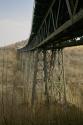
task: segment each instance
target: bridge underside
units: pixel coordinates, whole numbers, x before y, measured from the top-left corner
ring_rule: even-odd
[[[83,1],[81,0],[62,0],[51,0],[49,3],[48,0],[44,1],[39,0],[35,0],[35,5],[33,17],[32,29],[30,38],[28,44],[23,48],[20,50],[26,51],[33,50],[37,48],[41,48],[46,49],[50,48],[55,47],[55,49],[59,48],[63,45],[65,47],[70,46],[69,42],[68,40],[71,40],[77,37],[81,37],[83,34]],[[78,41],[77,44],[74,39],[73,44],[70,45],[75,45],[79,44],[78,45],[82,44],[82,41]],[[58,43],[58,47],[57,45]]]
[[[83,0],[35,0],[35,4],[34,9],[32,27],[31,34],[27,45],[23,48],[19,50],[20,52],[21,59],[22,65],[22,71],[27,72],[26,77],[24,73],[24,75],[27,79],[28,87],[30,82],[30,86],[29,90],[31,90],[30,103],[30,105],[34,108],[32,108],[33,110],[36,105],[37,108],[37,104],[42,103],[46,104],[46,106],[49,106],[53,104],[62,104],[67,110],[67,107],[68,99],[72,97],[69,96],[68,98],[67,93],[67,89],[68,85],[66,84],[68,80],[65,80],[64,66],[63,49],[63,48],[68,47],[74,46],[81,45],[83,44]],[[79,39],[76,38],[78,37]]]
[[[36,96],[36,86],[40,83],[44,84],[45,89],[46,101],[49,105],[49,92],[48,88],[50,83],[51,85],[54,83],[56,91],[55,89],[54,92],[56,92],[57,90],[58,95],[56,96],[60,102],[66,103],[66,86],[64,76],[63,54],[63,48],[68,47],[80,45],[83,45],[83,0],[45,0],[35,0],[35,4],[34,9],[32,27],[31,34],[27,45],[19,51],[23,52],[31,51],[31,53],[34,53],[34,71],[33,78],[32,97],[32,102],[31,100],[32,105],[34,105]],[[41,68],[41,73],[40,70],[40,66]],[[78,36],[79,40],[77,38]],[[42,67],[41,65],[42,62]],[[41,79],[40,77],[41,75]]]
[[[63,55],[63,48],[72,46],[83,45],[83,4],[83,0],[45,0],[35,0],[35,3],[33,17],[32,28],[31,33],[28,44],[23,48],[20,51],[22,52],[33,51],[34,55],[35,53],[34,62],[35,62],[34,67],[34,76],[33,80],[32,97],[32,106],[34,103],[36,90],[36,86],[39,81],[42,81],[39,77],[38,79],[38,75],[39,73],[41,77],[40,71],[38,70],[38,66],[41,59],[39,57],[43,58],[42,70],[42,74],[44,74],[44,77],[40,78],[43,79],[43,82],[45,84],[45,88],[46,98],[49,103],[49,100],[48,95],[49,97],[48,88],[49,82],[50,82],[54,83],[53,74],[57,74],[55,76],[57,77],[55,81],[58,82],[58,89],[63,88],[58,92],[60,97],[62,93],[65,93],[63,94],[64,99],[63,99],[66,103],[65,89],[64,74]],[[77,40],[77,37],[79,37],[79,40]],[[56,69],[56,70],[54,73],[53,70]],[[56,65],[58,66],[55,65],[54,63],[58,64]],[[53,80],[53,81],[49,81],[51,80]]]

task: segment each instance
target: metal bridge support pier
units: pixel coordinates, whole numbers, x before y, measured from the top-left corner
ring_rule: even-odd
[[[45,88],[45,92],[46,100],[46,104],[49,104],[49,97],[48,84],[48,80],[49,76],[48,75],[48,71],[49,69],[48,64],[47,51],[45,49],[43,52],[43,56],[44,66],[43,71],[44,69],[44,76]]]
[[[31,105],[33,106],[35,102],[36,96],[36,90],[37,78],[38,66],[38,49],[34,54],[35,58],[34,56],[35,59],[34,64],[34,69],[33,80],[32,93]]]
[[[49,70],[48,65],[47,52],[46,51],[36,50],[38,51],[34,52],[35,56],[33,57],[35,58],[34,63],[34,72],[33,79],[32,94],[32,98],[31,103],[33,107],[34,103],[38,101],[40,103],[41,101],[45,100],[45,103],[48,104],[49,104],[49,99],[48,84],[48,68]],[[38,97],[41,99],[38,100],[37,96]],[[39,101],[40,100],[40,102]]]
[[[31,103],[33,107],[34,103],[38,101],[37,98],[37,97],[41,96],[38,94],[41,92],[38,92],[42,86],[42,90],[44,93],[44,95],[43,95],[45,99],[46,104],[49,104],[52,99],[52,103],[54,101],[62,103],[66,103],[66,88],[64,76],[64,72],[63,55],[63,51],[62,49],[58,49],[56,50],[42,50],[42,51],[40,50],[34,51],[34,70],[33,79],[32,92],[32,96]],[[55,97],[55,101],[54,99]]]
[[[58,101],[61,103],[66,103],[66,87],[64,75],[64,70],[63,57],[63,50],[62,49],[58,49],[56,50],[55,59],[55,63],[54,70],[55,80],[56,92],[57,96],[55,97],[58,97],[57,100]]]

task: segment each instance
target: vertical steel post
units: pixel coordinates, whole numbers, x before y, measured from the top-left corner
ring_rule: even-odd
[[[37,78],[38,65],[38,51],[39,53],[38,49],[35,53],[34,51],[35,56],[34,59],[35,57],[34,68],[34,74],[33,81],[32,92],[32,96],[31,105],[33,106],[35,101],[36,95],[36,90]]]
[[[43,57],[44,63],[44,76],[45,88],[45,93],[46,99],[46,103],[49,104],[49,98],[48,85],[48,68],[47,55],[47,51],[45,50],[43,51],[44,59]]]

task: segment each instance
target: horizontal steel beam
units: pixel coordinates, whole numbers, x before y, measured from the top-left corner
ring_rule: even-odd
[[[55,38],[55,40],[57,36],[67,29],[71,27],[76,23],[80,21],[82,18],[83,20],[83,9],[79,11],[76,15],[72,16],[72,18],[67,21],[57,29],[56,30],[55,32],[54,32],[41,42],[39,44],[35,42],[37,41],[33,41],[33,45],[31,42],[28,46],[28,50],[33,50],[49,42],[50,40],[52,43],[52,39]]]
[[[63,42],[59,44],[56,44],[55,47],[54,45],[52,49],[60,49],[68,47],[78,46],[83,45],[83,39],[79,40],[71,40]],[[50,49],[49,47],[48,49]]]

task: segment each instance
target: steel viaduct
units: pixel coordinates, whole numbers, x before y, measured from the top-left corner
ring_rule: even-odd
[[[42,78],[43,79],[45,87],[45,91],[46,99],[47,103],[49,103],[49,98],[48,83],[52,81],[54,76],[55,78],[56,76],[56,83],[58,83],[58,90],[57,88],[58,94],[58,100],[66,102],[66,85],[64,77],[64,73],[63,56],[63,49],[66,47],[76,46],[79,45],[83,45],[83,4],[83,0],[34,0],[34,7],[33,16],[31,33],[28,41],[27,45],[20,49],[17,50],[21,53],[24,52],[30,53],[34,53],[34,75],[33,79],[32,98],[32,105],[34,104],[36,93],[36,87],[38,83],[42,82]],[[41,74],[39,68],[41,67],[42,71],[44,75],[40,78],[38,75],[39,73],[41,77]],[[52,75],[54,74],[53,70],[55,70],[55,76]],[[40,60],[44,61],[42,65]],[[79,41],[78,39],[79,37]]]

